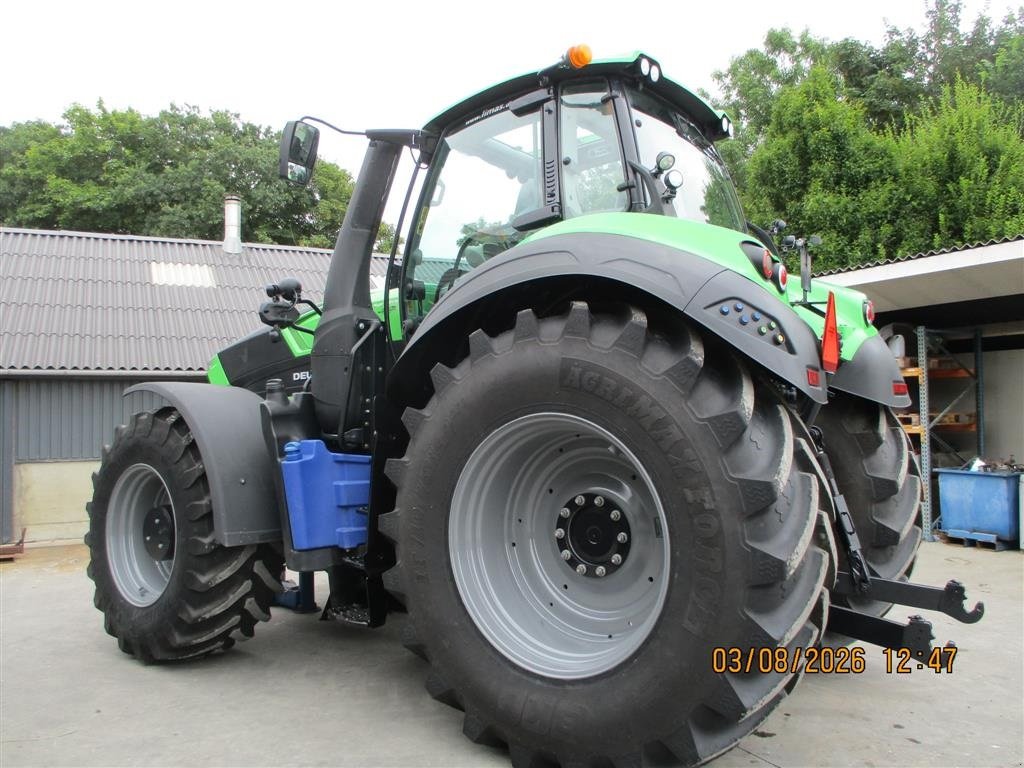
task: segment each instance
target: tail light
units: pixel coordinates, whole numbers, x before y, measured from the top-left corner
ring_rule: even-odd
[[[788,272],[784,264],[780,262],[774,265],[773,272],[773,276],[776,287],[781,292],[785,292],[788,281]]]
[[[872,325],[875,319],[875,310],[873,302],[870,300],[865,300],[863,304],[863,310],[864,318],[867,324]]]

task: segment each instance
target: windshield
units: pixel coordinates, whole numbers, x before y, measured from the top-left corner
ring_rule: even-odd
[[[682,173],[682,185],[667,205],[672,205],[678,217],[746,232],[745,219],[730,176],[715,148],[684,116],[665,103],[650,94],[631,90],[629,94],[632,108],[640,162],[659,176],[661,172],[655,170],[659,153],[668,153],[676,157],[672,169]]]

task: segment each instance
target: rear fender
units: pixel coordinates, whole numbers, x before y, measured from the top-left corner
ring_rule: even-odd
[[[624,291],[646,293],[689,317],[698,325],[819,403],[826,403],[825,377],[821,372],[817,336],[779,295],[734,271],[689,250],[641,238],[608,233],[576,232],[530,240],[496,257],[467,274],[429,312],[387,378],[389,399],[398,404],[416,401],[422,392],[420,383],[434,363],[445,358],[455,336],[472,329],[468,326],[486,314],[488,300],[510,289],[528,287],[528,294],[539,295],[544,284],[567,283],[582,286],[591,278],[617,283]],[[819,384],[811,385],[807,371],[817,371]]]
[[[274,478],[279,470],[276,459],[268,453],[261,426],[260,405],[263,401],[259,396],[245,389],[197,383],[165,382],[148,382],[129,387],[124,394],[143,390],[156,393],[169,402],[184,418],[199,449],[210,487],[216,540],[226,547],[281,540],[282,534]]]

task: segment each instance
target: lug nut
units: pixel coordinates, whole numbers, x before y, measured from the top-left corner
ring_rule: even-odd
[[[570,511],[568,508],[564,507],[560,510],[559,514],[563,518],[568,518],[570,515]]]
[[[616,538],[617,542],[621,544],[625,544],[628,540],[628,535],[624,532],[619,532]]]
[[[605,499],[601,496],[597,495],[594,500],[594,505],[598,507],[602,507],[605,503]]]
[[[566,549],[561,551],[561,556],[563,560],[568,561],[571,557],[571,553],[570,551]]]
[[[616,553],[612,555],[611,560],[612,565],[620,565],[622,561],[622,556]]]
[[[587,571],[587,566],[581,563],[576,568],[576,572],[580,575],[585,575]]]
[[[617,509],[613,509],[610,514],[610,519],[616,522],[620,520],[621,516],[621,512]]]
[[[585,499],[583,495],[577,495],[574,499],[574,503],[578,506],[582,506],[585,502]]]
[[[555,538],[559,540],[563,539],[565,535],[565,531],[561,528],[557,528],[555,531]]]
[[[595,574],[599,577],[604,577],[606,574],[606,570],[604,566],[598,566],[595,570]]]

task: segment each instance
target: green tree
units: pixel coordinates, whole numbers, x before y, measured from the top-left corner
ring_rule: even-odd
[[[1008,105],[979,87],[961,80],[944,88],[939,99],[909,120],[905,129],[891,136],[895,149],[898,194],[893,219],[899,223],[896,251],[907,253],[1024,233],[1024,104]]]
[[[162,236],[219,239],[223,232],[223,195],[239,194],[243,201],[243,238],[249,241],[328,246],[333,240],[351,194],[352,178],[345,170],[321,161],[308,188],[294,188],[276,177],[278,133],[240,120],[239,116],[222,110],[203,115],[196,107],[172,107],[148,118],[131,109],[108,111],[101,101],[94,111],[75,104],[64,113],[64,125],[55,126],[39,122],[17,124],[0,129],[0,221],[6,225]]]
[[[382,221],[378,230],[377,236],[374,247],[374,251],[378,253],[390,254],[395,245],[396,231],[395,226]],[[404,238],[398,237],[398,244],[400,245],[404,242]]]

